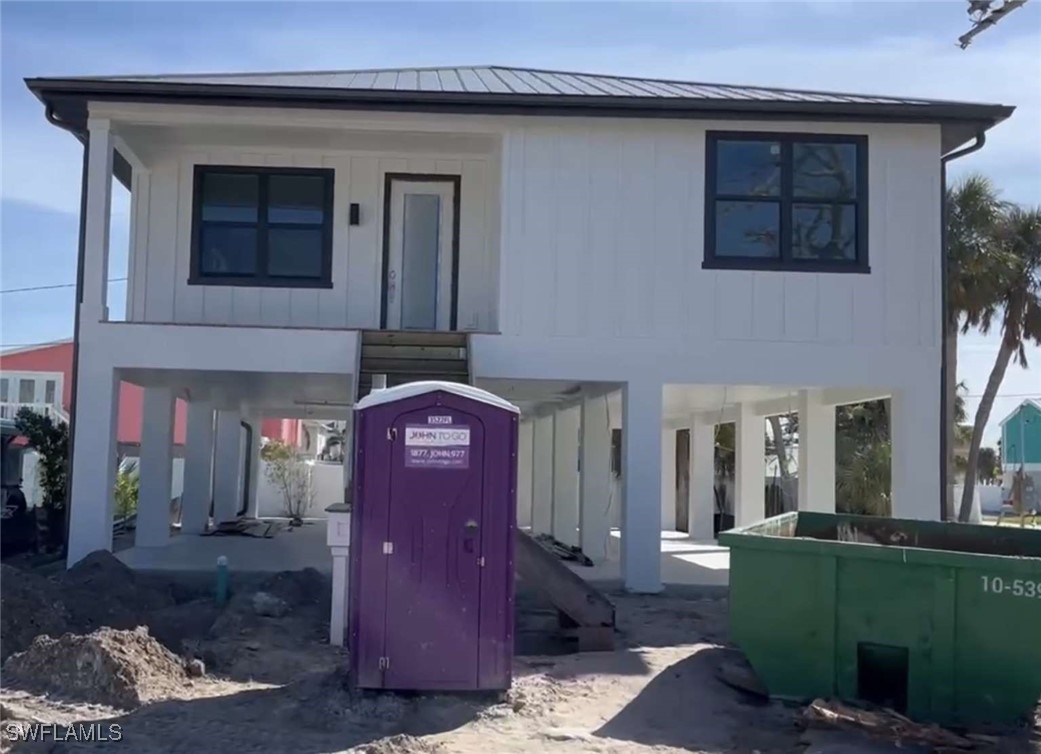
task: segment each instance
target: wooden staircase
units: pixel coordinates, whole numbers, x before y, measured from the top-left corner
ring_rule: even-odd
[[[568,568],[559,558],[540,545],[532,536],[518,529],[516,533],[514,553],[516,572],[523,584],[543,597],[557,610],[561,636],[577,641],[578,651],[610,651],[614,650],[615,611],[613,603],[602,593]]]
[[[468,384],[470,380],[468,337],[466,333],[434,331],[405,331],[367,330],[362,332],[357,398],[361,398],[371,392],[373,375],[386,375],[386,386],[390,387],[414,381],[429,380],[440,380]]]

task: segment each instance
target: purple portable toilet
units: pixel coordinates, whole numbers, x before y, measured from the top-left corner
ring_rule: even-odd
[[[495,395],[467,385],[444,382],[416,382],[371,393],[357,403],[355,413],[355,465],[350,557],[349,621],[351,678],[357,687],[408,690],[453,690],[506,689],[510,686],[513,645],[514,551],[516,500],[518,408]]]

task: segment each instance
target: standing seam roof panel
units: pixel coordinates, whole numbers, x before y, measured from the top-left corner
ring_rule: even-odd
[[[593,96],[602,96],[610,94],[603,86],[599,86],[594,82],[574,74],[556,74],[557,78],[568,83],[571,86],[585,94]]]
[[[337,88],[353,88],[353,83],[359,74],[355,73],[344,73],[342,74],[333,74],[331,78],[329,86]]]
[[[530,74],[537,79],[541,80],[561,93],[569,95],[584,95],[585,91],[567,81],[561,75],[536,72]]]
[[[356,78],[352,83],[352,87],[358,89],[372,89],[376,78],[376,72],[359,72]]]
[[[520,77],[521,71],[502,70],[492,68],[491,72],[501,80],[513,93],[526,94],[555,94],[550,88],[544,87],[541,91]]]
[[[656,82],[659,90],[663,93],[661,96],[676,97],[692,97],[691,90],[697,91],[697,87],[687,87],[687,90],[673,84],[664,82]]]
[[[471,93],[485,93],[491,91],[488,87],[473,69],[455,69],[456,74],[459,78],[464,92]]]
[[[648,95],[647,90],[634,86],[630,81],[614,80],[607,82],[602,79],[596,79],[607,87],[608,83],[615,93],[613,96],[633,97],[631,96],[644,97]]]
[[[467,90],[460,76],[459,72],[453,69],[438,69],[436,72],[439,78],[442,91],[451,92],[466,92]]]
[[[513,93],[513,90],[501,79],[497,76],[493,70],[486,68],[473,69],[473,72],[485,86],[488,92],[493,93]]]
[[[397,82],[400,75],[396,72],[392,72],[388,71],[379,73],[375,76],[370,88],[376,90],[395,90],[397,87]]]
[[[395,89],[399,91],[419,91],[419,72],[415,70],[402,70],[399,73]]]
[[[443,90],[437,71],[420,71],[418,85],[420,91],[431,92],[439,92]]]

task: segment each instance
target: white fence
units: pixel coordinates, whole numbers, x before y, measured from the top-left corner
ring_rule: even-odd
[[[336,462],[307,461],[310,471],[313,502],[305,517],[312,518],[326,518],[325,508],[332,503],[344,502],[344,467],[342,463]],[[261,460],[257,492],[257,517],[280,516],[286,515],[281,492],[270,483],[267,476],[267,463]]]

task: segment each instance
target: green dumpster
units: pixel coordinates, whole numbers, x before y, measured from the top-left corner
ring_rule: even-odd
[[[1041,699],[1041,532],[1011,527],[981,526],[801,512],[785,514],[719,535],[720,543],[730,547],[730,605],[732,637],[774,697],[798,700],[826,696],[880,703],[918,719],[948,724],[1007,724],[1025,718]]]

